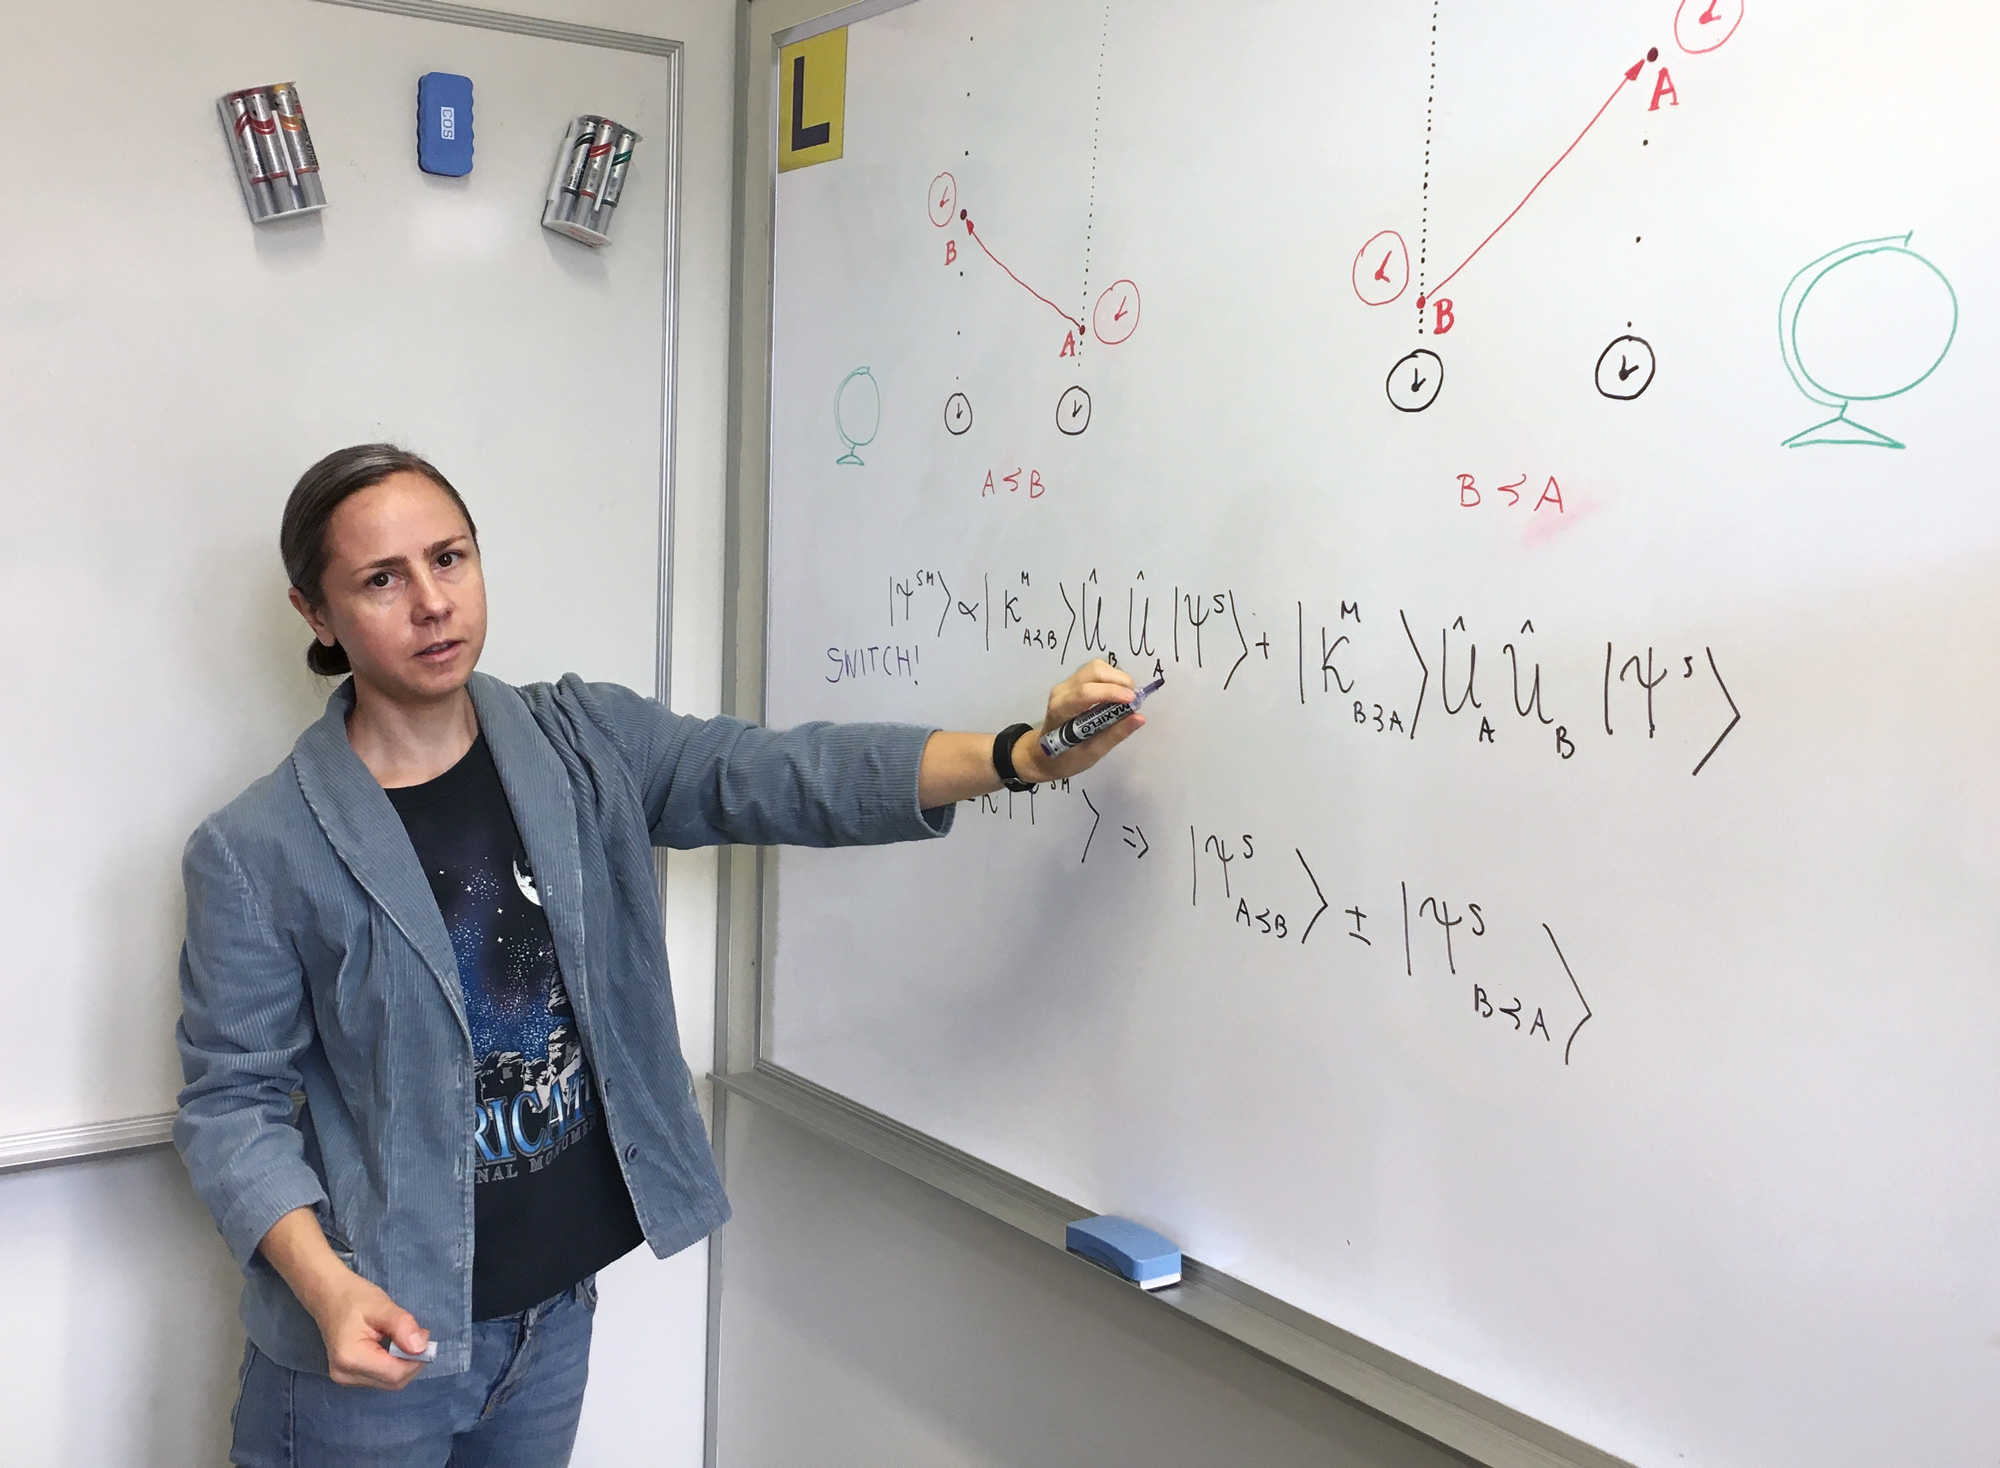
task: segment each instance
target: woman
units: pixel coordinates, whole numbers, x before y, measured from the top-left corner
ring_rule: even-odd
[[[729,718],[685,719],[624,688],[577,680],[515,688],[474,672],[486,633],[485,593],[472,517],[446,478],[417,456],[379,443],[336,451],[304,474],[284,510],[280,546],[316,672],[348,675],[286,761],[198,828],[183,858],[189,912],[181,968],[179,1151],[247,1278],[242,1311],[248,1334],[232,1456],[239,1464],[558,1465],[568,1461],[586,1374],[595,1271],[644,1241],[663,1257],[707,1235],[729,1215],[676,1035],[651,848],[726,843],[862,844],[942,836],[960,799],[1082,772],[1143,724],[1138,714],[1052,762],[1026,724],[993,737],[891,725],[809,725],[780,734]],[[1132,694],[1130,677],[1096,661],[1051,692],[1043,727]]]

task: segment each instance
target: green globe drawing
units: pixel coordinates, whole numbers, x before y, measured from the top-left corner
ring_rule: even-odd
[[[1780,301],[1779,330],[1785,364],[1799,390],[1813,402],[1836,409],[1834,415],[1784,440],[1784,446],[1841,445],[1902,449],[1905,444],[1850,417],[1851,406],[1899,397],[1927,380],[1948,355],[1958,324],[1958,302],[1950,282],[1932,262],[1909,247],[1910,233],[1849,243],[1814,260],[1792,278]]]
[[[835,408],[836,428],[846,450],[835,462],[842,465],[864,465],[858,450],[871,444],[879,431],[882,407],[880,386],[867,365],[852,370],[844,378],[836,391]]]

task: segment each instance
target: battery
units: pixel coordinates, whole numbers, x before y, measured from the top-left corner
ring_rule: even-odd
[[[294,84],[284,83],[229,93],[219,99],[218,107],[252,223],[260,224],[276,218],[323,209],[326,203],[317,158]]]
[[[597,118],[587,151],[584,175],[576,190],[579,198],[579,211],[583,206],[583,201],[588,200],[590,209],[594,212],[600,202],[605,179],[608,174],[619,126],[609,119]],[[580,211],[579,222],[584,222]]]
[[[260,88],[250,91],[245,99],[250,119],[251,136],[263,172],[270,186],[278,214],[293,212],[300,206],[296,191],[296,180],[287,149],[280,137],[275,108],[269,90]]]
[[[599,209],[607,211],[616,207],[621,197],[634,149],[641,138],[635,131],[621,127],[618,132],[599,202]],[[608,229],[608,218],[601,226]]]
[[[577,117],[568,128],[550,185],[542,222],[545,227],[590,246],[607,245],[610,218],[625,185],[633,149],[641,136],[609,118],[588,114]]]
[[[544,225],[568,233],[560,227],[574,221],[578,213],[579,200],[578,191],[587,170],[589,149],[594,138],[597,118],[587,115],[573,120],[566,134],[551,183],[544,215]]]
[[[270,90],[281,136],[304,208],[313,209],[324,207],[326,202],[318,161],[295,82],[273,84]]]
[[[218,108],[247,207],[253,223],[260,223],[278,213],[277,206],[256,145],[246,92],[234,92],[219,99]]]

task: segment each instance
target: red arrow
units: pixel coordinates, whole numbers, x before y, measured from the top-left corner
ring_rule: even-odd
[[[1387,265],[1393,256],[1393,252],[1386,253],[1382,263],[1374,274],[1374,279],[1387,283],[1391,280],[1387,272]]]
[[[1114,320],[1121,320],[1126,313],[1129,302],[1125,302],[1121,301],[1120,307],[1114,314]]]
[[[1418,297],[1417,307],[1423,311],[1427,300],[1443,289],[1505,228],[1560,165],[1566,160],[1627,85],[1638,78],[1647,60],[1642,58],[1623,73],[1620,83],[1573,141],[1538,179],[1523,198],[1489,235],[1435,287]]]
[[[1057,304],[1028,285],[994,254],[978,234],[973,221],[962,213],[968,234],[987,256],[1011,279],[1023,289],[1056,312],[1071,326],[1080,332],[1084,329],[1083,324],[1070,316]]]

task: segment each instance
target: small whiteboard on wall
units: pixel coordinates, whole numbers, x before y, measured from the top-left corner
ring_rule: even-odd
[[[677,43],[537,22],[421,4],[356,8],[298,0],[84,1],[9,15],[0,188],[17,206],[0,269],[0,686],[0,928],[9,934],[0,999],[17,1019],[8,1159],[154,1137],[180,1083],[172,1041],[182,908],[178,853],[196,823],[282,759],[332,688],[304,670],[305,629],[287,604],[276,536],[285,495],[306,466],[336,446],[388,438],[430,457],[466,497],[480,530],[492,611],[486,670],[516,682],[575,672],[653,691],[660,683],[672,418],[674,229],[679,113]],[[296,81],[330,200],[324,213],[252,227],[216,112],[224,92]],[[541,228],[543,201],[567,125],[584,112],[618,118],[641,133],[608,248],[593,249]],[[474,81],[475,162],[469,177],[433,177],[416,167],[416,81],[429,71],[460,72]]]
[[[1616,1457],[1653,1468],[1991,1463],[2000,1452],[2000,695],[2000,524],[1985,405],[2000,391],[1988,101],[2000,12],[1969,6],[1685,0],[920,1],[859,8],[837,35],[779,38],[775,189],[767,713],[773,721],[888,718],[986,730],[1037,717],[1048,686],[1093,655],[1165,682],[1136,741],[1082,779],[963,806],[949,841],[882,851],[782,852],[773,885],[765,1061],[1058,1195],[1157,1227],[1203,1263]]]

